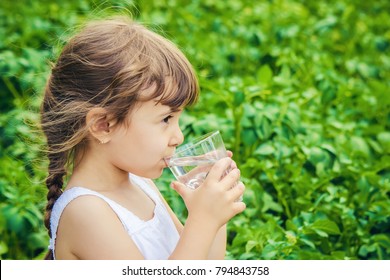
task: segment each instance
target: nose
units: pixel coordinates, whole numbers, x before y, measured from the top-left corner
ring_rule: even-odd
[[[184,136],[179,126],[177,125],[173,133],[173,135],[171,139],[170,146],[176,147],[177,146],[184,142]]]

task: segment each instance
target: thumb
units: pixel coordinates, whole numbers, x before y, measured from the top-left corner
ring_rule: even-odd
[[[177,181],[175,181],[171,183],[171,187],[184,199],[187,195],[187,194],[190,190],[186,185]]]

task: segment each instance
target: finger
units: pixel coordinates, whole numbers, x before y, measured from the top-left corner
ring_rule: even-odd
[[[233,160],[228,157],[224,157],[226,158],[221,159],[214,164],[206,178],[206,181],[215,181],[219,182],[222,176],[230,166]]]
[[[185,184],[175,181],[171,183],[171,187],[183,198],[183,201],[187,196],[189,191],[191,191],[189,187],[188,188]]]
[[[230,170],[227,175],[222,178],[221,182],[225,185],[225,189],[228,190],[232,188],[232,187],[236,185],[240,178],[240,170],[236,168],[231,170]]]
[[[229,193],[231,196],[232,201],[233,201],[237,202],[242,201],[242,197],[244,193],[245,189],[245,186],[241,181],[237,183],[237,185],[230,189]]]
[[[228,157],[232,158],[233,156],[233,152],[229,150],[226,151]],[[237,165],[235,161],[233,161],[231,167],[231,169],[237,168]]]
[[[231,166],[232,171],[233,169],[237,168],[237,165],[235,161],[233,159]]]
[[[246,209],[246,205],[245,203],[240,201],[241,202],[236,202],[234,203],[232,211],[233,211],[234,216],[242,212]]]

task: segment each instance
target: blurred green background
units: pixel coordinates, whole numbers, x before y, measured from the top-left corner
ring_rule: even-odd
[[[263,1],[237,0],[233,1],[217,0],[98,1],[86,0],[46,1],[0,1],[0,259],[41,259],[47,250],[48,238],[43,222],[43,209],[46,203],[46,161],[41,151],[44,139],[37,129],[40,102],[49,67],[74,27],[90,19],[115,14],[128,14],[178,44],[193,64],[198,73],[202,92],[199,103],[186,111],[181,124],[186,137],[193,137],[215,129],[220,130],[228,148],[233,151],[247,188],[244,199],[247,204],[246,211],[232,219],[228,226],[227,259],[390,259],[390,33],[390,0],[369,1],[347,0],[333,1],[275,0]],[[168,187],[173,177],[168,171],[156,182],[179,217],[184,221],[186,213],[182,200]]]

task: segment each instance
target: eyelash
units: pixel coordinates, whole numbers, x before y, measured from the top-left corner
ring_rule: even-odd
[[[168,116],[163,119],[164,124],[165,123],[168,124],[170,119],[174,117],[171,115]]]

